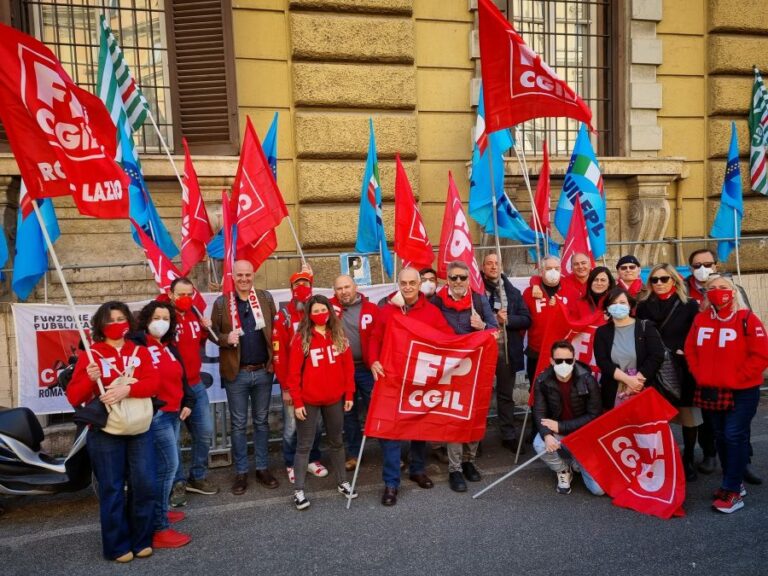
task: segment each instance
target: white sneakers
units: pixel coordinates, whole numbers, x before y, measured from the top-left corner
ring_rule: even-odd
[[[353,499],[358,497],[358,492],[353,492],[350,483],[347,481],[345,481],[340,484],[337,487],[338,492],[345,496],[345,497],[349,499]]]
[[[303,490],[296,490],[294,493],[294,503],[297,510],[303,510],[307,509],[310,505],[310,501],[306,498]]]
[[[293,467],[286,467],[286,471],[289,483],[294,484],[295,482],[295,471]]]
[[[326,477],[330,472],[318,461],[308,463],[307,471],[316,477],[321,477],[319,478]]]
[[[557,481],[558,479],[556,491],[560,494],[571,494],[571,483],[573,478],[573,474],[570,466],[566,466],[566,467],[557,473]]]

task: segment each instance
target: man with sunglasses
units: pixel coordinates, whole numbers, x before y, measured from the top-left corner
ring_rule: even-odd
[[[433,296],[431,302],[439,309],[448,323],[456,334],[466,334],[475,331],[498,328],[496,317],[485,295],[473,293],[470,287],[468,265],[461,261],[454,261],[447,264],[447,275],[448,283]],[[456,492],[467,492],[466,480],[476,482],[481,480],[481,476],[474,464],[479,442],[465,443],[447,443],[449,481],[450,488]],[[464,452],[468,455],[465,459]]]
[[[639,299],[639,294],[643,291],[644,285],[640,275],[640,261],[633,255],[624,255],[618,261],[616,267],[618,274],[618,278],[617,285],[626,289],[632,297]]]
[[[542,460],[557,476],[557,493],[569,495],[574,471],[581,472],[586,488],[594,495],[603,495],[604,491],[559,442],[563,437],[579,429],[600,415],[602,411],[602,406],[599,385],[586,365],[576,361],[573,345],[565,339],[554,343],[551,348],[551,366],[538,376],[535,383],[533,412],[534,422],[538,429],[533,445],[538,455],[543,453]]]

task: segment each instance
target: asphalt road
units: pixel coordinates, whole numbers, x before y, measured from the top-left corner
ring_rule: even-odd
[[[211,478],[221,483],[223,492],[215,496],[190,495],[186,520],[176,526],[193,536],[193,542],[183,549],[157,551],[153,557],[118,566],[101,560],[97,502],[90,490],[68,495],[5,500],[6,514],[0,518],[0,575],[158,574],[169,575],[321,574],[532,575],[768,575],[767,486],[750,486],[745,508],[729,516],[711,511],[709,494],[718,486],[719,472],[689,484],[685,518],[665,521],[614,507],[608,497],[591,497],[578,479],[570,496],[556,495],[554,475],[538,461],[476,501],[470,495],[511,468],[511,456],[501,448],[492,428],[478,463],[485,477],[465,494],[455,494],[448,488],[446,467],[431,459],[429,472],[437,484],[433,490],[421,490],[404,476],[398,504],[388,509],[379,504],[381,486],[378,447],[374,441],[367,449],[358,499],[348,511],[331,478],[308,480],[307,494],[313,505],[304,513],[293,509],[290,486],[280,473],[281,487],[269,491],[252,481],[244,497],[230,495],[231,469],[216,469]],[[755,469],[768,480],[768,399],[763,401],[753,425]],[[280,459],[274,453],[272,461],[276,470]]]

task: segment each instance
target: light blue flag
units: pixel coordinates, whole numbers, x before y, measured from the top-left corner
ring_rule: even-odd
[[[4,229],[0,225],[0,268],[4,268],[8,261],[9,256],[9,252],[7,240]],[[5,281],[5,273],[0,271],[0,281]]]
[[[387,247],[382,215],[382,198],[379,174],[375,139],[372,120],[369,121],[370,131],[369,146],[365,172],[362,183],[359,216],[358,232],[355,250],[362,253],[371,252],[381,254],[383,266],[387,275],[391,278],[393,277],[393,265],[392,256]]]
[[[273,119],[263,142],[262,147],[275,179],[277,181],[277,137],[279,113],[275,112]],[[208,254],[211,258],[220,259],[224,259],[224,243],[223,228],[207,243],[207,250]],[[236,226],[234,230],[233,243],[236,239]]]
[[[26,300],[48,268],[47,248],[39,222],[34,212],[30,199],[27,195],[26,188],[22,181],[22,186],[17,221],[17,230],[14,262],[13,267],[12,289],[21,300]],[[41,214],[52,243],[56,242],[60,235],[60,230],[51,198],[37,200]]]
[[[491,167],[487,158],[490,153],[493,172],[493,183],[495,190],[497,206],[497,219],[500,237],[511,239],[524,244],[535,244],[537,236],[522,216],[504,190],[504,166],[503,155],[516,143],[509,129],[505,129],[488,134],[485,129],[483,90],[482,85],[480,90],[477,121],[475,131],[475,140],[473,148],[468,212],[487,234],[494,235],[493,200],[491,189]],[[558,245],[550,240],[550,253],[557,253]]]
[[[709,235],[714,238],[738,238],[741,234],[741,224],[743,216],[743,199],[742,182],[740,172],[738,146],[738,140],[735,122],[732,122],[732,131],[725,174],[721,194],[721,202]],[[723,240],[718,242],[718,259],[723,262],[727,260],[736,245],[735,240]]]
[[[566,238],[573,212],[574,199],[578,194],[587,227],[593,255],[597,260],[605,254],[607,247],[606,208],[602,175],[590,141],[586,125],[582,124],[579,131],[568,168],[554,218],[555,225],[564,238]]]

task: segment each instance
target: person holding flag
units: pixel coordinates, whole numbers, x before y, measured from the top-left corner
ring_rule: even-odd
[[[462,334],[489,329],[494,330],[498,328],[496,317],[485,295],[473,292],[469,287],[470,270],[465,262],[458,260],[447,264],[447,275],[448,283],[431,298],[431,302],[439,309],[448,323],[456,334]],[[467,492],[465,479],[474,482],[481,481],[481,476],[474,464],[479,442],[464,443],[447,443],[449,482],[451,490],[458,492]],[[463,456],[466,448],[467,457]]]
[[[589,367],[575,360],[575,351],[573,346],[568,340],[560,340],[553,343],[550,352],[550,365],[536,380],[534,388],[533,416],[535,427],[538,431],[534,439],[533,446],[537,454],[543,454],[542,459],[557,476],[557,493],[562,494],[570,494],[574,471],[581,472],[585,487],[596,496],[604,495],[604,491],[592,477],[560,442],[562,438],[582,427],[602,414],[602,407],[599,386]]]
[[[750,425],[758,406],[764,370],[768,367],[768,339],[763,323],[743,302],[732,280],[722,275],[712,274],[705,284],[707,301],[704,309],[697,314],[685,342],[684,353],[697,385],[694,395],[694,405],[710,413],[715,432],[716,445],[723,471],[721,486],[713,496],[712,508],[723,513],[731,513],[743,508],[745,491],[743,483],[749,457]]]

